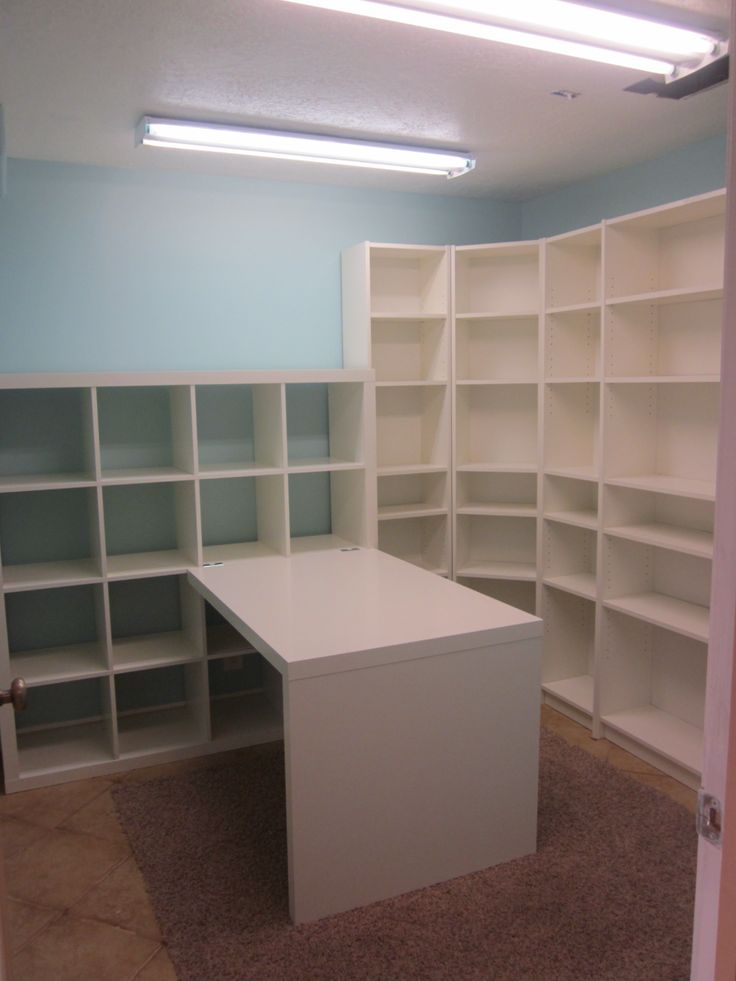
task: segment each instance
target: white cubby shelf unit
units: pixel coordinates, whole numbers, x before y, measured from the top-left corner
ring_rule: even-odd
[[[427,469],[391,496],[383,497],[379,475],[379,546],[430,568],[437,567],[438,531],[420,542],[384,531],[407,507],[410,515],[424,507],[427,524],[450,507],[451,574],[462,584],[540,615],[546,620],[542,690],[546,702],[694,787],[700,774],[720,379],[725,192],[716,191],[538,241],[439,248],[356,246],[343,256],[344,343],[351,368],[376,367],[387,383],[443,382],[443,393],[419,403],[417,395],[385,400],[378,414],[379,462],[420,461]],[[436,332],[428,353],[417,341],[410,360],[397,333],[387,339],[381,312],[410,308],[450,326],[446,374],[436,375]],[[433,260],[439,279],[442,262],[450,263],[449,291],[442,311],[435,308],[428,270]],[[451,427],[439,426],[446,393],[449,397]]]
[[[29,709],[15,717],[9,706],[0,713],[6,791],[13,791],[281,738],[279,675],[187,584],[187,569],[207,563],[316,549],[375,545],[374,398],[371,372],[334,370],[0,376],[0,659],[3,688],[19,675],[29,683]]]

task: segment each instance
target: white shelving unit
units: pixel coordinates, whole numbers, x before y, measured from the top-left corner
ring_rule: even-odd
[[[443,576],[452,576],[450,535],[451,455],[451,351],[449,290],[449,253],[447,248],[363,243],[342,253],[343,321],[343,361],[346,367],[371,367],[376,373],[376,420],[378,548]]]
[[[375,545],[374,390],[368,371],[318,371],[310,372],[259,372],[0,376],[0,660],[3,686],[21,674],[30,686],[29,710],[15,718],[4,712],[1,724],[6,791],[14,791],[278,738],[281,730],[278,679],[257,653],[187,586],[186,569],[210,562],[309,549]],[[443,500],[441,489],[428,488],[426,501]]]
[[[416,248],[359,246],[345,254],[343,288],[347,366],[380,368],[386,388],[378,387],[380,545],[436,569],[442,514],[452,501],[451,538],[455,578],[467,586],[545,617],[544,698],[548,703],[694,787],[698,785],[713,535],[723,284],[725,192],[714,192],[539,241],[453,247],[450,301],[439,311],[428,270],[447,251]],[[389,323],[392,310],[425,325],[403,335]],[[449,309],[452,341],[447,362],[438,354]],[[446,429],[446,377],[451,378],[452,428]],[[403,379],[405,386],[401,399],[388,394]],[[419,517],[434,530],[419,538]],[[446,468],[449,441],[453,467]]]

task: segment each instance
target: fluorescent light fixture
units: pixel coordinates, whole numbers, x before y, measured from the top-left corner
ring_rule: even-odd
[[[623,14],[559,0],[422,0],[414,4],[400,5],[372,0],[288,0],[295,3],[384,20],[580,58],[661,75],[672,75],[681,62],[697,62],[714,53],[719,43],[718,39],[693,31]]]
[[[462,152],[412,147],[234,126],[191,122],[144,116],[137,129],[136,143],[158,147],[287,159],[303,162],[311,162],[443,176],[450,178],[462,175],[475,168],[475,159]]]

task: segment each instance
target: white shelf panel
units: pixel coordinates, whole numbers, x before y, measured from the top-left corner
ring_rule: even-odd
[[[251,477],[283,474],[286,469],[256,463],[220,464],[199,464],[199,476],[203,479],[239,477]]]
[[[307,552],[320,551],[345,548],[355,548],[356,544],[331,534],[324,535],[306,536],[291,539],[291,554],[302,554]]]
[[[568,575],[548,577],[544,577],[543,582],[547,585],[584,598],[592,600],[596,600],[596,578],[594,573],[578,573]]]
[[[381,467],[377,468],[377,477],[382,477],[429,474],[434,473],[444,473],[448,472],[448,467],[443,465],[429,464],[406,464],[404,465],[396,465]]]
[[[210,704],[212,739],[214,743],[247,742],[252,744],[280,740],[283,736],[283,726],[276,711],[262,692],[248,692],[242,694],[213,698]]]
[[[525,385],[530,386],[536,386],[538,383],[538,379],[529,377],[522,377],[518,378],[480,379],[463,379],[456,382],[457,387],[509,386]]]
[[[121,758],[153,754],[172,750],[202,742],[203,735],[198,726],[191,707],[178,705],[174,707],[165,707],[122,715],[118,719],[119,749]]]
[[[184,572],[193,565],[191,561],[184,553],[177,550],[154,552],[134,553],[112,556],[108,556],[108,575],[110,579],[154,576],[167,573],[175,574]]]
[[[418,387],[446,387],[450,382],[446,379],[423,379],[419,380],[406,380],[376,381],[376,388],[395,388]]]
[[[106,675],[108,670],[103,646],[96,642],[27,651],[11,654],[10,665],[12,676],[22,676],[30,686]]]
[[[28,732],[18,732],[18,758],[20,777],[57,772],[112,761],[111,745],[104,722],[95,721]]]
[[[537,574],[536,565],[532,563],[498,562],[483,562],[464,566],[456,570],[456,576],[468,578],[513,580],[522,581],[535,581]]]
[[[715,284],[710,287],[661,290],[626,296],[609,298],[605,301],[607,306],[632,305],[661,305],[719,299],[723,297],[723,287]]]
[[[634,525],[609,527],[603,530],[606,535],[686,553],[688,554],[713,559],[713,537],[712,533],[665,524],[651,523]]]
[[[709,501],[715,501],[715,483],[711,481],[705,481],[661,475],[646,475],[606,478],[605,483],[612,486],[618,486]]]
[[[248,653],[252,653],[255,649],[237,630],[228,623],[211,625],[207,627],[207,649],[209,659],[238,656]]]
[[[372,321],[411,321],[409,322],[423,321],[444,322],[447,318],[447,312],[435,312],[429,313],[420,311],[410,312],[400,312],[392,313],[372,311],[370,317]]]
[[[275,549],[261,542],[247,542],[213,546],[207,546],[203,548],[203,562],[206,563],[233,561],[241,559],[262,557],[279,554]]]
[[[582,384],[594,383],[597,384],[601,382],[601,378],[597,375],[576,375],[574,376],[545,377],[544,382],[545,385],[559,385]]]
[[[22,475],[4,476],[0,477],[0,493],[45,490],[83,488],[95,486],[95,480],[94,475],[83,473],[59,473],[56,474]]]
[[[546,312],[549,315],[572,313],[593,313],[602,311],[602,303],[597,303],[585,302],[581,303],[559,306],[547,307]]]
[[[471,463],[457,465],[456,472],[481,473],[507,473],[514,474],[537,473],[538,469],[536,462],[531,461],[527,463],[495,464]]]
[[[203,657],[203,653],[190,641],[181,630],[163,633],[114,639],[112,647],[114,671],[119,672],[157,667],[197,660]]]
[[[534,309],[516,310],[509,312],[490,311],[486,312],[456,313],[456,320],[468,321],[481,320],[501,320],[528,319],[538,317],[540,312],[538,308]]]
[[[24,565],[4,566],[2,570],[4,591],[8,592],[30,590],[51,587],[87,584],[101,581],[101,573],[95,561],[81,559]]]
[[[404,504],[400,505],[385,505],[378,508],[378,521],[387,521],[405,518],[439,516],[448,515],[448,508],[426,506],[419,504]]]
[[[592,715],[593,711],[594,687],[594,680],[592,676],[587,674],[552,682],[545,682],[542,686],[544,691],[579,710],[588,714]]]
[[[612,729],[636,741],[672,761],[697,774],[701,773],[702,763],[703,739],[702,730],[652,706],[643,706],[602,716],[603,723]]]
[[[704,384],[716,384],[720,382],[720,374],[690,374],[686,375],[661,375],[606,377],[606,384]]]
[[[604,601],[604,606],[702,642],[708,642],[709,626],[709,612],[708,608],[658,593],[649,592],[614,598]]]
[[[598,483],[598,471],[593,467],[584,467],[574,466],[572,467],[565,467],[545,468],[544,472],[548,475],[565,477]]]
[[[597,530],[598,520],[597,512],[590,510],[571,510],[567,511],[546,512],[543,517],[547,520],[593,530]]]
[[[287,470],[289,474],[309,472],[353,470],[358,470],[366,468],[363,462],[350,461],[334,457],[325,458],[320,456],[320,458],[300,459],[298,463],[289,463]]]
[[[455,512],[459,515],[473,515],[490,516],[513,517],[523,517],[536,518],[537,514],[537,510],[535,506],[531,505],[504,504],[500,503],[494,504],[477,504],[469,503],[457,508]]]
[[[442,566],[438,566],[430,562],[423,556],[416,554],[406,554],[400,556],[401,560],[407,562],[435,575],[448,578],[448,569]]]
[[[103,470],[101,474],[102,484],[109,485],[135,483],[154,483],[193,480],[194,474],[172,466],[160,466],[162,467],[140,468],[110,469]]]

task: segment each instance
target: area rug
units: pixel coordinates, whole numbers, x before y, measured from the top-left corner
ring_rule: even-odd
[[[116,807],[148,889],[179,981],[510,981],[515,978],[547,981],[675,981],[689,977],[696,848],[693,819],[686,809],[543,730],[541,743],[539,849],[536,855],[297,928],[288,920],[282,747],[278,744],[254,748],[235,765],[142,783],[122,783],[115,791]]]

